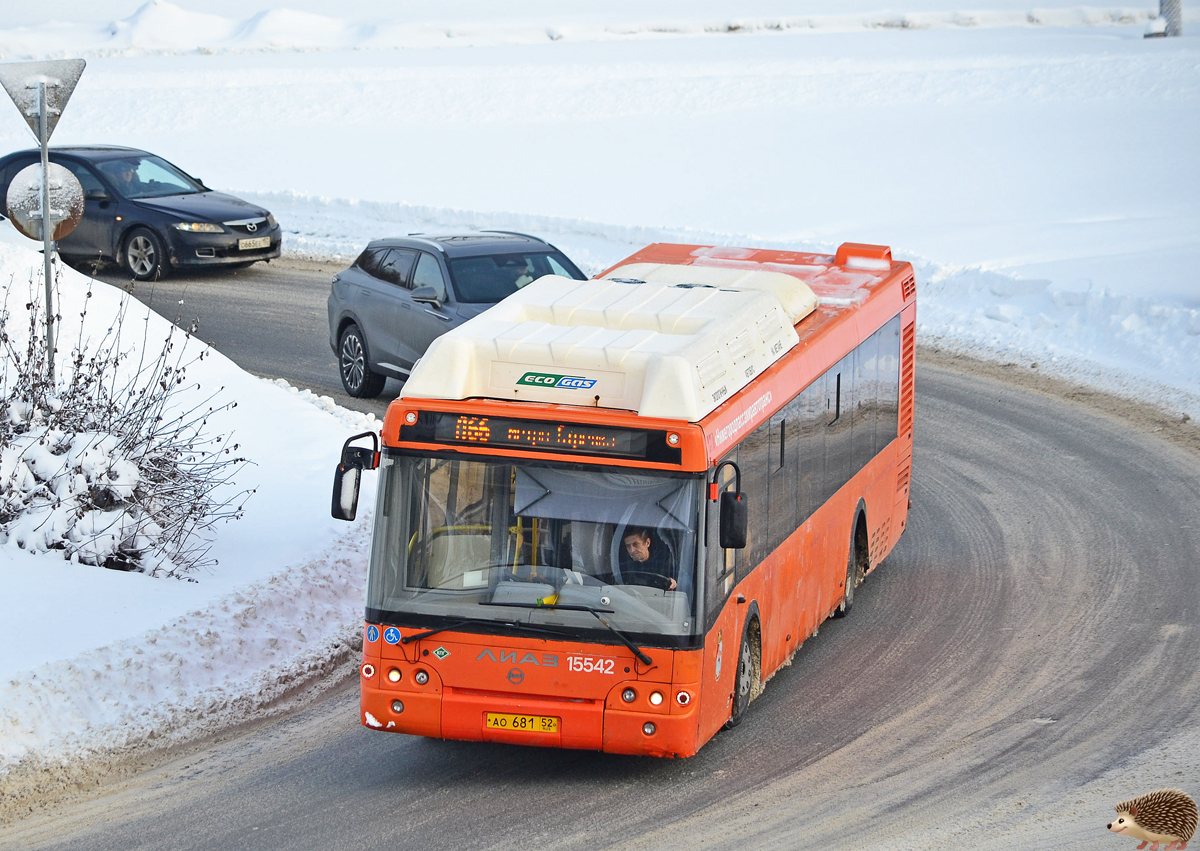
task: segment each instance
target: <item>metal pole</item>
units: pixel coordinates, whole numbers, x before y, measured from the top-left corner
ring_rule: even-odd
[[[1182,35],[1182,0],[1160,0],[1160,17],[1164,18],[1166,22],[1165,37],[1177,37]]]
[[[49,186],[46,82],[43,80],[39,82],[39,135],[43,181],[42,192],[42,208],[41,225],[43,233],[44,257],[44,271],[48,376],[52,387],[55,380],[54,357],[55,350],[53,324],[54,315],[52,297],[51,274],[51,256],[53,248],[51,214],[49,196]]]

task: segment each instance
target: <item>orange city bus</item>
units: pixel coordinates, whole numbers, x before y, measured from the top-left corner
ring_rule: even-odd
[[[379,468],[361,667],[361,722],[373,729],[426,736],[665,756],[691,756],[721,728],[739,724],[752,698],[826,618],[849,611],[857,584],[888,555],[906,526],[912,448],[915,290],[912,266],[893,261],[888,247],[846,243],[834,255],[667,244],[650,245],[588,282],[545,276],[435,341],[387,412],[381,432],[348,439],[334,482],[333,515],[353,520],[362,470]]]

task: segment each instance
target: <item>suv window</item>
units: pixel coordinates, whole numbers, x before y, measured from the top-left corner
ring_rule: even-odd
[[[379,248],[365,250],[355,262],[355,265],[373,277],[386,282],[401,286],[408,286],[408,279],[418,252],[408,249],[399,249]]]
[[[386,257],[380,265],[377,275],[380,279],[399,286],[410,287],[409,278],[416,259],[417,251],[408,249],[390,249]]]
[[[370,249],[368,248],[359,256],[354,265],[372,276],[378,276],[380,264],[387,253],[388,249]]]
[[[570,278],[577,278],[578,269],[573,272],[560,264],[554,255],[547,255],[547,261],[552,271],[552,274]]]
[[[548,274],[562,274],[578,280],[587,279],[567,258],[556,252],[541,252],[537,253],[515,253],[451,259],[449,265],[456,292],[460,301],[472,303],[488,303],[497,302],[536,279]]]
[[[441,301],[446,301],[446,288],[443,274],[437,261],[432,255],[422,252],[416,266],[412,285],[414,290],[424,286],[432,287]]]

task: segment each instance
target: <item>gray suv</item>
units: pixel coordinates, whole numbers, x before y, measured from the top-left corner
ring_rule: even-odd
[[[373,399],[381,393],[388,375],[403,380],[433,340],[536,279],[551,274],[582,280],[587,277],[555,247],[536,237],[511,232],[487,231],[465,234],[432,236],[420,235],[372,241],[351,266],[334,277],[328,302],[330,345],[337,356],[342,384],[350,396]]]

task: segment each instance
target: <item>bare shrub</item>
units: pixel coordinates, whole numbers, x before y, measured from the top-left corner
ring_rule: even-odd
[[[48,380],[44,312],[30,280],[30,299],[23,307],[28,322],[28,335],[10,335],[10,321],[20,317],[21,308],[10,309],[13,288],[11,280],[0,305],[0,542],[35,552],[60,551],[66,560],[178,578],[214,562],[209,556],[212,527],[219,521],[240,518],[251,489],[229,494],[237,472],[248,463],[228,435],[210,435],[205,428],[212,414],[235,407],[237,402],[213,404],[223,387],[205,394],[185,377],[188,367],[204,359],[211,350],[187,345],[195,329],[174,328],[160,344],[149,339],[150,318],[141,321],[140,340],[129,341],[126,325],[131,296],[124,298],[112,322],[97,339],[88,336],[87,307],[79,315],[79,334],[68,358],[56,360],[56,382]]]

